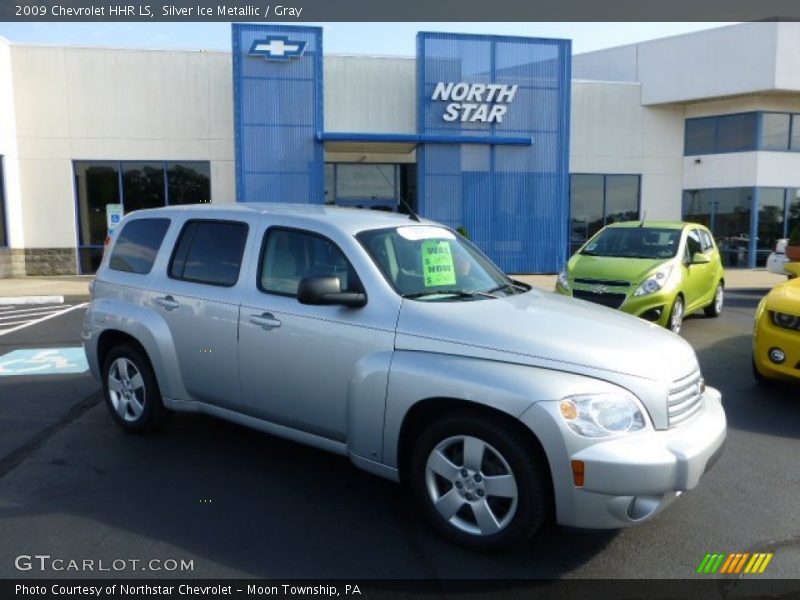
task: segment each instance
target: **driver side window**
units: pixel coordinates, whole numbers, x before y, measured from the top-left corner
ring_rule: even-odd
[[[325,237],[307,232],[287,229],[271,228],[267,232],[264,242],[258,273],[258,288],[264,292],[285,295],[296,296],[300,281],[306,277],[321,276],[338,276],[342,292],[363,292],[363,288],[352,266],[335,243]]]

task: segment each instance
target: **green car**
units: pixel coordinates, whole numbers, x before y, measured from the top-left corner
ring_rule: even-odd
[[[606,226],[590,239],[568,262],[565,270],[558,275],[556,291],[566,295],[618,309],[658,324],[678,333],[685,315],[703,308],[707,317],[718,317],[722,310],[724,297],[724,274],[719,251],[709,230],[700,224],[675,222],[624,222]]]

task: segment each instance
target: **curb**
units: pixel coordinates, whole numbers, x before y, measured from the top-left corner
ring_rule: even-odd
[[[58,295],[43,296],[30,296],[8,297],[0,297],[0,306],[19,305],[57,304],[64,304],[64,296]]]

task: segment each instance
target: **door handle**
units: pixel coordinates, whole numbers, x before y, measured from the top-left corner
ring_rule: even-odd
[[[255,314],[250,316],[250,322],[260,326],[266,330],[270,330],[281,326],[281,321],[276,319],[271,313],[265,313],[259,314]]]
[[[179,302],[174,299],[171,295],[168,295],[164,297],[158,297],[154,299],[155,303],[169,311],[170,311],[179,307]]]

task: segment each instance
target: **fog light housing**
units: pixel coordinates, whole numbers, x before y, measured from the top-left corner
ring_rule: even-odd
[[[642,314],[640,317],[648,321],[654,322],[659,320],[661,318],[663,311],[663,307],[658,307],[649,310]]]
[[[771,361],[776,364],[781,364],[785,361],[786,357],[785,353],[782,349],[778,348],[772,348],[768,351],[768,355]]]

